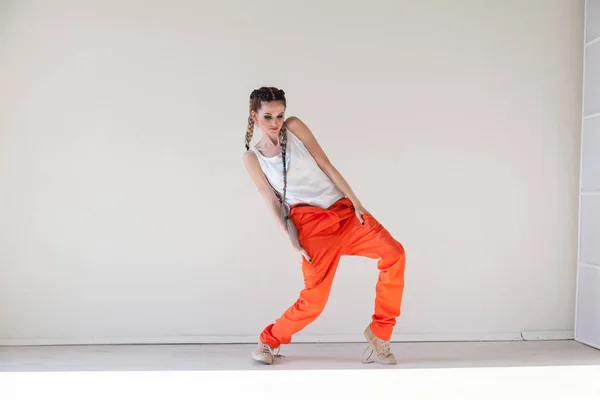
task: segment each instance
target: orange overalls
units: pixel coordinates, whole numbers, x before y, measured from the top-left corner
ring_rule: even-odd
[[[397,318],[400,314],[404,286],[405,254],[403,246],[370,214],[363,214],[364,226],[357,217],[351,201],[343,197],[327,209],[301,203],[291,206],[290,217],[297,227],[301,244],[311,258],[312,264],[303,259],[302,265],[305,287],[300,293],[298,300],[273,324],[268,325],[260,335],[260,341],[274,348],[290,343],[293,335],[315,320],[325,308],[341,255],[363,256],[379,260],[377,265],[380,272],[376,286],[375,310],[372,317],[371,330],[380,340],[390,340]]]

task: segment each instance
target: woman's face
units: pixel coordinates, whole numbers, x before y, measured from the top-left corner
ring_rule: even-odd
[[[262,131],[270,136],[278,135],[283,125],[284,121],[285,107],[283,103],[279,101],[273,101],[269,102],[263,102],[261,107],[257,113],[253,112],[253,117]]]

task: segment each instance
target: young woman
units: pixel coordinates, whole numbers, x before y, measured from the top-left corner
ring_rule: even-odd
[[[378,260],[379,277],[376,286],[375,310],[371,322],[364,332],[371,352],[363,362],[378,362],[384,364],[396,364],[396,359],[390,349],[390,338],[400,312],[404,286],[405,254],[403,246],[367,211],[338,170],[334,167],[308,127],[297,117],[284,118],[287,103],[284,91],[273,87],[264,87],[252,92],[250,98],[250,112],[245,144],[244,163],[252,180],[301,259],[305,286],[296,302],[284,312],[282,316],[264,329],[252,356],[254,360],[267,364],[272,364],[281,345],[290,343],[293,335],[315,320],[325,308],[340,257],[344,255],[363,256]],[[256,146],[250,147],[255,124],[261,128],[262,136]]]

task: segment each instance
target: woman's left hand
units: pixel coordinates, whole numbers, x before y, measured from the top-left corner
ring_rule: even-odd
[[[364,221],[363,214],[368,214],[368,211],[361,205],[363,204],[355,204],[354,207],[355,213],[362,225],[364,225]]]

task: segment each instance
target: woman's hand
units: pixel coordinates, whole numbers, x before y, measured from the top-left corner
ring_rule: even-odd
[[[304,248],[301,247],[298,251],[301,256],[300,260],[302,264],[302,258],[303,258],[310,263],[312,262],[312,260],[304,249]]]
[[[359,203],[353,203],[354,207],[355,213],[362,225],[364,225],[364,221],[363,214],[368,214],[368,211]]]

